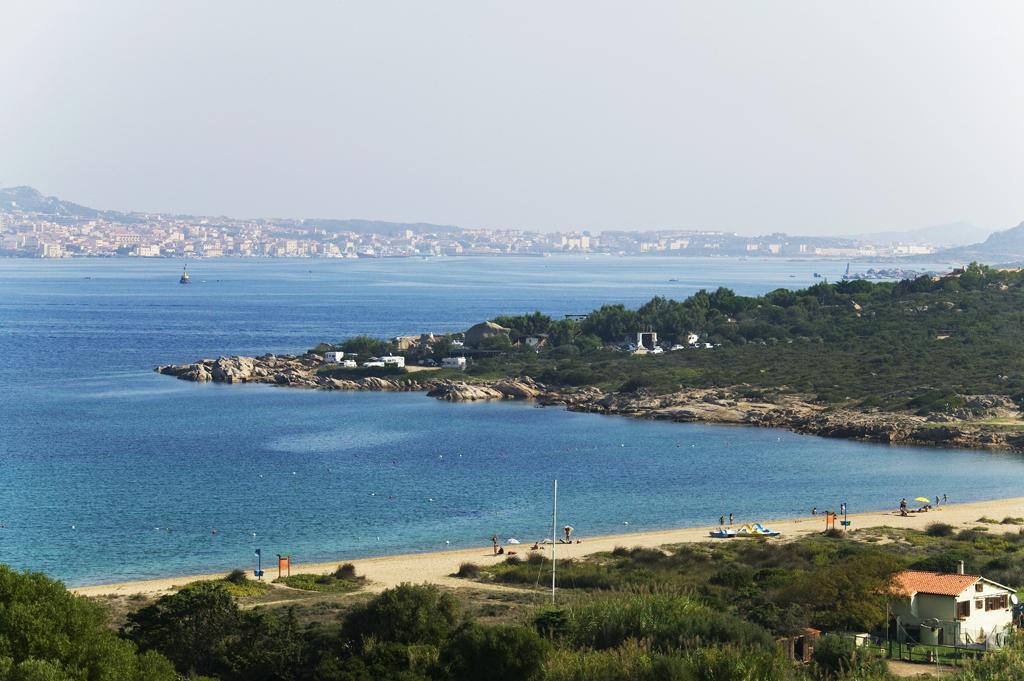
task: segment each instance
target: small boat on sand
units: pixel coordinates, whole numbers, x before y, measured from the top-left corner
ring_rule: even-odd
[[[709,532],[709,537],[717,539],[725,539],[739,537],[780,537],[780,532],[766,528],[759,523],[745,524],[737,529],[723,527]]]

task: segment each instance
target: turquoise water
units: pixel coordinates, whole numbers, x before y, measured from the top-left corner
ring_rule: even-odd
[[[547,258],[428,261],[205,261],[193,264],[194,286],[178,286],[176,261],[0,261],[0,562],[40,570],[77,584],[249,567],[253,550],[293,553],[300,562],[486,544],[491,534],[530,541],[548,532],[551,479],[558,476],[560,516],[582,535],[715,523],[719,515],[734,512],[738,519],[786,517],[846,501],[852,511],[891,506],[902,496],[947,494],[959,502],[1018,495],[1024,460],[1011,454],[866,445],[758,429],[644,422],[510,403],[448,404],[417,394],[330,393],[257,386],[196,385],[151,373],[152,365],[221,354],[293,351],[359,333],[379,335],[460,329],[498,313],[540,309],[553,315],[585,311],[607,301],[635,305],[655,294],[684,296],[701,286],[729,284],[742,293],[809,284],[813,269],[836,277],[846,263]]]

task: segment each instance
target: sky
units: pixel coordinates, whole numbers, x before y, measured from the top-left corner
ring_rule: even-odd
[[[1001,230],[1024,220],[1024,2],[927,0],[791,1],[592,0],[289,2],[218,0],[139,1],[4,0],[0,7],[0,186],[23,185],[97,208],[254,217],[329,217],[431,222],[472,227],[540,229],[722,229],[748,233],[838,234],[914,228],[963,220]]]

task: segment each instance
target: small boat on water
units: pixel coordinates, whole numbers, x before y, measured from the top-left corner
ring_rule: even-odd
[[[183,270],[183,272],[179,280],[179,284],[190,284],[191,280],[189,275],[187,271],[187,265]]]

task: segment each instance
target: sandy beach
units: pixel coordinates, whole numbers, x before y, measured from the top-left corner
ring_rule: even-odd
[[[502,560],[505,556],[493,556],[491,546],[483,543],[477,548],[292,565],[292,573],[321,574],[331,572],[342,562],[352,562],[359,573],[371,581],[369,590],[381,590],[406,582],[421,583],[425,582],[453,587],[472,586],[477,589],[485,585],[451,577],[462,562],[471,562],[486,565]],[[892,510],[850,514],[851,530],[888,526],[923,530],[929,523],[942,522],[959,527],[978,526],[977,520],[984,516],[1000,521],[1006,517],[1024,517],[1024,497],[949,505],[923,513],[913,513],[904,518]],[[655,547],[667,544],[713,541],[707,535],[718,525],[636,533],[581,537],[581,544],[557,545],[557,557],[561,559],[582,557],[594,553],[610,551],[616,547]],[[168,592],[194,580],[222,578],[225,573],[183,576],[72,588],[73,592],[88,596],[158,594]],[[769,527],[782,533],[781,542],[824,531],[825,516],[809,516],[765,523]],[[992,532],[1018,532],[1018,525],[985,525]],[[277,578],[276,565],[265,567],[266,579]],[[735,526],[761,520],[757,518],[735,518]],[[510,547],[523,555],[529,552],[529,544]],[[550,555],[551,547],[547,546],[543,553]],[[911,501],[911,508],[921,505]]]

